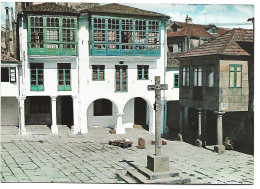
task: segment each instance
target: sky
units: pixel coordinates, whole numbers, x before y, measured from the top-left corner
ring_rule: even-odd
[[[157,12],[165,14],[170,16],[172,20],[185,22],[186,14],[194,20],[192,22],[196,24],[215,24],[220,27],[231,28],[238,27],[252,29],[253,27],[252,23],[246,21],[248,20],[246,19],[254,17],[254,5],[236,4],[186,4],[168,3],[171,2],[177,2],[175,1],[167,1],[161,0],[162,3],[154,3],[155,1],[151,0],[151,1],[146,1],[140,0],[144,3],[133,4],[129,3],[124,3],[127,1],[120,1],[116,0],[112,1],[106,1],[102,0],[98,1],[93,0],[89,2],[93,2],[110,3],[115,2],[120,3],[131,6],[138,8]],[[6,6],[10,7],[14,7],[14,2],[1,1],[1,26],[5,26],[5,8]],[[242,24],[244,25],[239,25],[238,23]],[[151,3],[146,3],[148,2],[153,2]]]

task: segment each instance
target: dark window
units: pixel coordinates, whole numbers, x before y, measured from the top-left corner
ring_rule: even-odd
[[[175,72],[174,77],[174,88],[179,88],[179,74],[176,74]]]
[[[71,64],[69,63],[58,63],[58,90],[61,91],[70,91],[71,89]]]
[[[139,65],[137,66],[138,70],[138,79],[141,80],[148,80],[149,78],[149,66],[147,65]]]
[[[30,99],[30,113],[50,113],[50,98],[48,97],[32,97],[28,98]]]
[[[31,90],[34,91],[43,91],[44,89],[44,64],[42,63],[32,63],[30,64],[31,78]]]
[[[116,91],[122,91],[120,92],[127,91],[127,66],[116,66]]]
[[[112,102],[106,99],[101,99],[94,101],[94,116],[112,116]]]
[[[9,82],[9,68],[6,68],[2,67],[1,70],[1,82]]]
[[[104,80],[105,78],[104,79],[105,71],[105,66],[103,65],[93,65],[92,67],[93,71],[92,78],[94,80]]]
[[[183,69],[183,77],[182,86],[189,86],[189,67],[188,66],[184,66]]]
[[[184,47],[183,42],[180,42],[178,45],[178,52],[184,52]]]
[[[215,79],[215,65],[209,65],[208,68],[208,87],[214,87]]]
[[[193,69],[193,86],[202,86],[202,66],[194,66]]]
[[[242,87],[242,65],[240,64],[237,64],[233,65],[229,65],[229,87],[233,88],[237,88]]]

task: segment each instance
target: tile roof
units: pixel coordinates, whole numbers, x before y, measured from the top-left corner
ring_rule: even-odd
[[[170,17],[166,15],[159,13],[151,11],[144,10],[128,6],[115,3],[111,3],[113,4],[108,4],[95,7],[89,9],[85,9],[80,12],[85,13],[98,13],[115,14],[124,15],[143,16],[156,17],[167,18],[169,19]]]
[[[38,4],[29,6],[25,8],[24,12],[44,12],[61,13],[69,13],[78,14],[80,13],[76,10],[72,8],[56,4],[57,3],[41,3],[43,4]]]
[[[254,40],[253,30],[247,29],[235,28],[223,35],[216,38],[211,41],[191,50],[176,56],[174,57],[176,58],[191,57],[199,56],[212,55],[229,55],[238,56],[242,55],[249,56],[251,55],[239,45],[238,42],[249,42],[253,44]]]
[[[176,59],[174,59],[174,54],[171,52],[167,52],[167,68],[179,68],[179,61]]]
[[[179,31],[175,32],[168,32],[167,37],[184,36],[191,36],[202,37],[215,38],[215,36],[209,33],[207,30],[208,29],[212,27],[216,27],[216,26],[211,24],[209,25],[192,24],[188,24],[183,22],[173,21],[175,22],[173,23],[182,28]],[[218,36],[222,35],[230,30],[227,30],[229,29],[220,28],[218,28]]]
[[[7,55],[3,54],[1,54],[1,62],[12,63],[19,63],[19,60],[16,59]]]

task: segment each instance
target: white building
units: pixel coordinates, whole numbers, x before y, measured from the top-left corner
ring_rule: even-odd
[[[79,12],[70,8],[52,3],[44,3],[27,7],[19,17],[19,27],[20,55],[23,69],[21,80],[21,90],[19,98],[21,109],[20,114],[22,131],[26,131],[26,125],[50,125],[52,133],[58,133],[58,124],[69,125],[77,133],[87,133],[90,126],[110,127],[115,129],[118,134],[125,133],[125,128],[131,128],[135,124],[140,124],[154,134],[154,115],[153,104],[155,100],[154,92],[148,91],[146,86],[154,84],[154,76],[161,76],[161,83],[165,83],[165,74],[167,51],[167,37],[166,22],[169,17],[162,14],[121,5],[117,4],[109,4],[91,8]],[[162,95],[162,102],[165,103],[165,95]]]
[[[7,55],[1,54],[1,125],[8,126],[18,126],[19,124],[19,112],[18,108],[19,90],[19,76],[18,71],[19,61]]]

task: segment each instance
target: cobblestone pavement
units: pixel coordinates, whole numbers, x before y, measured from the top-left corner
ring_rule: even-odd
[[[109,133],[107,128],[89,128],[89,133],[85,135],[74,135],[66,126],[59,126],[59,135],[50,134],[50,129],[46,126],[27,126],[27,135],[18,135],[18,127],[7,127],[1,126],[1,182],[47,182],[80,183],[124,183],[121,178],[116,177],[117,170],[133,169],[132,164],[139,166],[146,166],[146,159],[148,154],[154,153],[154,147],[151,143],[155,136],[150,134],[145,129],[127,129],[125,135],[113,135]],[[184,142],[172,141],[167,140],[167,145],[162,147],[162,153],[169,155],[170,163],[170,171],[179,173],[181,177],[190,177],[193,184],[253,184],[254,166],[254,160],[253,156],[233,151],[227,151],[221,155],[206,149],[193,146]],[[132,147],[125,149],[108,145],[108,140],[127,138],[134,142]],[[139,136],[146,140],[146,149],[140,149],[136,148]]]

